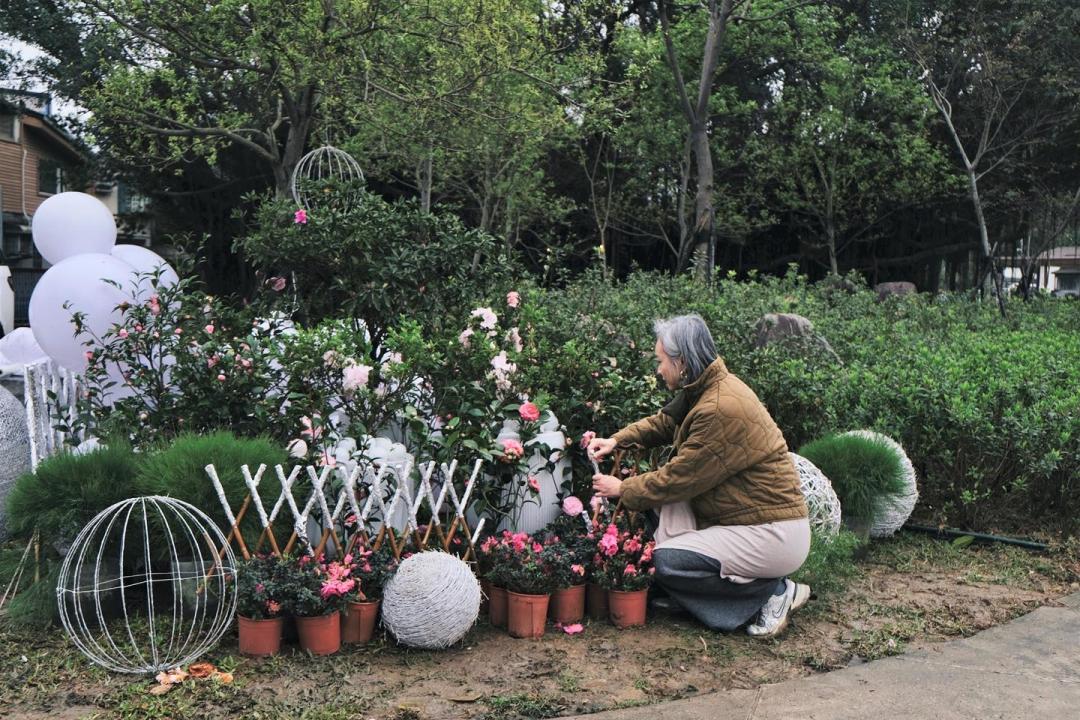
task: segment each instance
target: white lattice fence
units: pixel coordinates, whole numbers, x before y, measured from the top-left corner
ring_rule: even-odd
[[[60,423],[70,424],[70,419],[76,417],[79,382],[73,373],[49,361],[24,366],[24,389],[31,454],[31,465],[35,470],[40,461],[54,454],[65,445],[68,435],[56,429]]]
[[[385,465],[375,470],[358,467],[347,473],[335,467],[294,466],[287,472],[280,464],[272,468],[280,484],[280,492],[269,506],[261,495],[260,486],[269,467],[261,464],[253,474],[247,464],[241,468],[248,493],[237,512],[230,506],[215,465],[208,465],[205,469],[218,494],[222,508],[231,527],[225,545],[235,543],[245,559],[268,543],[273,554],[288,554],[298,546],[307,554],[321,555],[332,538],[335,547],[350,550],[357,544],[376,550],[386,542],[398,559],[410,540],[416,550],[430,549],[434,538],[443,550],[448,550],[460,533],[469,545],[463,559],[475,557],[475,546],[485,522],[482,518],[474,529],[469,527],[466,511],[483,463],[477,460],[461,494],[457,492],[454,481],[458,468],[458,461],[438,466],[439,474],[435,479],[436,465],[433,461],[419,468],[420,481],[415,492],[411,488],[412,465],[408,461],[401,467]],[[262,529],[254,548],[247,548],[239,527],[248,512],[254,512]],[[291,519],[291,534],[284,546],[280,545],[273,528],[283,512]],[[311,491],[298,503],[295,491],[302,472],[307,479]],[[400,507],[405,509],[405,518],[398,528],[387,522]],[[427,525],[421,525],[417,517],[426,503],[431,519]],[[316,543],[308,534],[312,524],[321,530]],[[447,499],[451,502],[449,524],[443,527]],[[356,528],[343,544],[341,540],[349,524]]]

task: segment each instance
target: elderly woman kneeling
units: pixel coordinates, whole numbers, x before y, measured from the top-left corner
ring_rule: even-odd
[[[808,555],[811,537],[807,509],[783,435],[753,391],[724,367],[706,323],[698,315],[685,315],[655,323],[657,368],[669,390],[679,390],[672,401],[656,414],[627,426],[608,439],[593,439],[588,450],[600,459],[618,447],[674,445],[675,453],[661,469],[622,480],[604,473],[593,476],[594,491],[608,498],[621,497],[623,506],[632,510],[659,510],[654,561],[657,581],[677,603],[713,630],[732,631],[748,623],[747,634],[764,638],[775,637],[787,627],[789,614],[807,603],[811,588],[785,579],[802,565]]]

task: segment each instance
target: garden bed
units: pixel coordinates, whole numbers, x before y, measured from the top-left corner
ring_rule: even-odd
[[[234,674],[232,684],[189,680],[161,697],[149,694],[153,681],[112,674],[92,668],[56,629],[43,633],[3,626],[0,630],[0,704],[11,718],[196,718],[203,717],[332,719],[337,718],[502,718],[571,715],[616,707],[649,704],[716,690],[751,687],[834,669],[971,634],[1055,601],[1080,587],[1080,557],[1072,545],[1042,555],[1004,546],[961,548],[917,535],[873,543],[847,589],[817,599],[798,615],[783,639],[770,642],[755,641],[741,634],[718,635],[679,615],[651,614],[646,628],[620,631],[606,623],[588,622],[580,635],[568,636],[551,627],[540,641],[516,640],[482,622],[458,646],[443,652],[407,651],[387,638],[326,658],[311,658],[291,646],[281,657],[259,661],[240,658],[230,637],[205,659]]]

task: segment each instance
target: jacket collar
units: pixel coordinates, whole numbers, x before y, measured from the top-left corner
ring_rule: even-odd
[[[722,381],[729,373],[721,357],[717,357],[702,373],[695,381],[683,387],[667,405],[662,408],[662,412],[671,416],[676,424],[680,424],[688,413],[708,388]]]

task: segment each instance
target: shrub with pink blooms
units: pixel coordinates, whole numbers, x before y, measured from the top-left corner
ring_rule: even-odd
[[[599,535],[593,560],[594,565],[593,580],[609,590],[630,591],[645,589],[651,584],[654,572],[652,561],[654,542],[647,538],[644,529],[622,529],[614,522],[605,527],[603,533]]]
[[[301,617],[315,617],[341,610],[350,597],[363,590],[358,580],[351,576],[353,567],[351,563],[334,561],[327,563],[321,558],[316,558],[306,555],[302,555],[294,559],[286,559],[285,586],[287,597],[287,607],[293,615]]]
[[[290,598],[287,581],[287,568],[277,556],[265,555],[257,555],[244,562],[238,567],[237,578],[237,615],[253,620],[260,620],[278,617],[288,610],[287,606]]]
[[[397,570],[398,562],[386,543],[377,550],[372,550],[358,547],[349,555],[343,558],[343,563],[351,566],[350,577],[356,579],[358,584],[354,592],[355,599],[362,601],[373,601],[381,599],[384,587]]]

